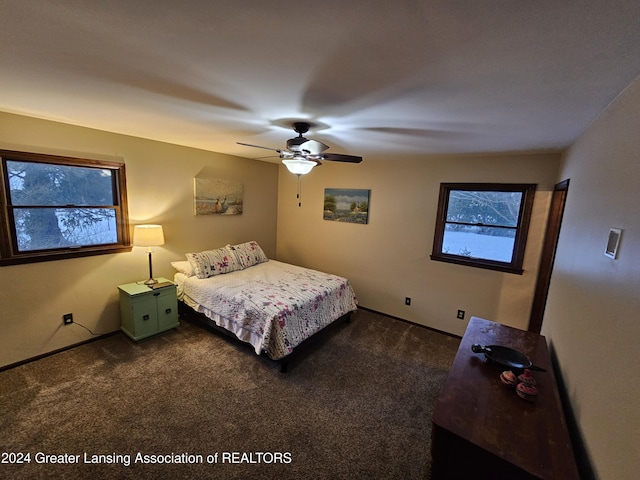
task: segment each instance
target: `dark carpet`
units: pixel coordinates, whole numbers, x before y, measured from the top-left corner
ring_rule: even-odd
[[[182,478],[215,479],[428,479],[432,408],[455,355],[459,339],[365,310],[358,310],[349,323],[337,322],[315,337],[290,361],[288,373],[282,374],[278,366],[266,358],[256,356],[250,348],[183,320],[178,329],[136,344],[120,333],[0,373],[0,477],[16,479],[91,478],[145,479]]]

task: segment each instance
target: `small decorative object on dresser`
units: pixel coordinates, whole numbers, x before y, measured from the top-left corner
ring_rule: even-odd
[[[120,298],[121,324],[121,330],[135,341],[175,328],[179,326],[176,288],[175,284],[164,278],[159,278],[157,286],[166,285],[152,288],[144,283],[131,283],[118,286]]]
[[[459,349],[433,410],[431,454],[432,460],[431,478],[435,480],[464,479],[519,480],[576,480],[580,478],[551,360],[545,337],[535,333],[521,330],[477,317],[472,317],[462,338]],[[503,353],[517,351],[525,359],[515,367],[535,361],[543,371],[534,379],[529,369],[517,377],[512,370],[500,372],[503,364],[478,356],[478,352]],[[513,346],[514,350],[496,348],[500,344]],[[491,348],[477,348],[482,345],[492,345]],[[500,359],[514,361],[514,356]]]

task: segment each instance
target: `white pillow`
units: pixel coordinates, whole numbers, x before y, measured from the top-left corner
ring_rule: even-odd
[[[178,271],[178,272],[183,274],[189,277],[194,276],[194,272],[192,267],[189,261],[185,260],[183,261],[177,261],[171,262],[172,267]]]

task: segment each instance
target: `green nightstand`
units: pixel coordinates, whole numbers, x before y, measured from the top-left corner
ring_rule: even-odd
[[[118,286],[120,298],[121,324],[121,330],[132,339],[137,341],[177,327],[179,326],[176,290],[176,285],[165,278],[158,278],[158,283],[170,282],[169,286],[153,289],[142,283],[131,283]]]

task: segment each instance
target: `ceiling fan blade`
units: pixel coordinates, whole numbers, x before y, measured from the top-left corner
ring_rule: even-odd
[[[294,152],[305,152],[313,155],[318,154],[329,148],[328,146],[318,141],[312,140],[307,139],[303,137],[296,137],[288,140],[286,145],[288,150]]]
[[[293,122],[294,131],[300,135],[287,141],[285,150],[240,142],[235,142],[239,145],[270,150],[278,153],[283,162],[287,164],[289,160],[303,160],[315,162],[319,166],[322,160],[353,163],[359,163],[363,161],[362,157],[342,154],[322,153],[330,147],[321,142],[314,140],[309,140],[302,135],[309,130],[310,125],[305,122]],[[258,157],[261,158],[271,158],[269,157]]]
[[[252,147],[256,148],[260,148],[274,151],[278,153],[282,153],[282,150],[278,149],[270,148],[272,147],[267,147],[256,145],[239,142],[235,142],[240,145]]]
[[[355,163],[359,163],[363,161],[362,157],[349,155],[328,153],[321,156],[322,160],[333,161],[344,162]]]
[[[321,142],[314,140],[308,140],[300,145],[301,150],[306,151],[313,155],[318,154],[328,149],[329,147]]]

